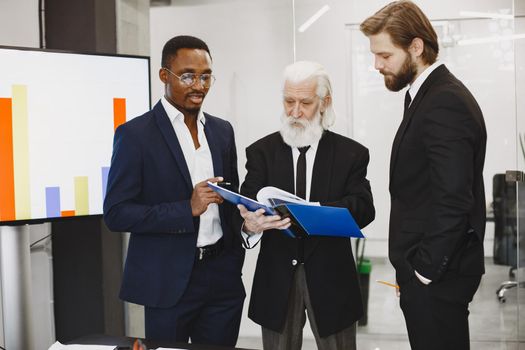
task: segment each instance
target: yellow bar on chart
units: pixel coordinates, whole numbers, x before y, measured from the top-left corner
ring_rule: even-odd
[[[75,200],[75,215],[79,216],[80,215],[89,215],[89,207],[88,184],[88,176],[80,176],[74,178]]]
[[[31,207],[29,165],[28,107],[27,106],[27,86],[23,85],[12,85],[12,111],[13,119],[12,123],[13,131],[13,147],[15,190],[15,211],[17,220],[31,219]]]

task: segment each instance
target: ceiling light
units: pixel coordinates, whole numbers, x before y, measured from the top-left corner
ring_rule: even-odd
[[[510,40],[525,39],[525,34],[515,34],[513,35],[495,36],[478,38],[458,40],[457,44],[462,46],[467,45],[483,44],[486,43],[498,42],[506,40]]]
[[[506,14],[487,12],[466,11],[460,11],[460,15],[464,17],[486,18],[497,19],[512,19],[515,17],[511,14]]]
[[[305,31],[315,22],[331,8],[327,5],[325,5],[300,26],[298,30],[301,33]]]

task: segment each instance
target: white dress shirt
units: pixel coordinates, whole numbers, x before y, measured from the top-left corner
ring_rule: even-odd
[[[306,200],[309,201],[311,188],[311,183],[312,179],[313,169],[315,158],[319,143],[319,140],[310,146],[305,155],[306,159]],[[253,234],[249,235],[242,229],[241,234],[244,239],[246,248],[252,248],[259,242],[262,237],[263,232]],[[292,147],[293,166],[294,172],[294,189],[295,189],[297,174],[297,164],[300,153],[297,147]]]
[[[178,139],[180,145],[190,174],[193,187],[196,184],[214,176],[212,157],[204,131],[204,127],[206,120],[202,111],[200,110],[197,118],[198,138],[200,148],[196,149],[190,132],[184,121],[184,115],[163,97],[161,102],[171,122]],[[217,204],[210,204],[205,212],[200,215],[200,221],[197,242],[197,248],[216,243],[223,235],[219,213],[219,209]]]
[[[410,95],[411,99],[411,104],[412,102],[416,96],[420,88],[424,82],[433,71],[441,65],[444,63],[437,61],[431,65],[424,70],[409,87],[408,91]]]

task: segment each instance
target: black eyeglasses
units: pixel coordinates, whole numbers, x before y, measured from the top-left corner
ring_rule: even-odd
[[[204,88],[210,88],[214,81],[215,81],[215,77],[211,74],[207,73],[203,74],[189,73],[184,73],[179,76],[177,75],[167,68],[163,68],[171,74],[178,78],[180,82],[184,85],[189,86],[193,86],[196,82],[198,78],[200,83]]]

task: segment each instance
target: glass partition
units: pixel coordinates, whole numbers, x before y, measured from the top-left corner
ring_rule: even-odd
[[[517,203],[518,221],[517,226],[518,238],[516,243],[517,249],[517,270],[515,280],[517,286],[518,312],[518,335],[520,343],[525,341],[525,288],[525,250],[525,178],[522,176],[525,171],[525,0],[514,0],[514,38],[515,64],[516,104],[517,128],[518,145],[517,156],[518,169],[521,173],[521,181],[517,182],[517,187],[518,197]]]

